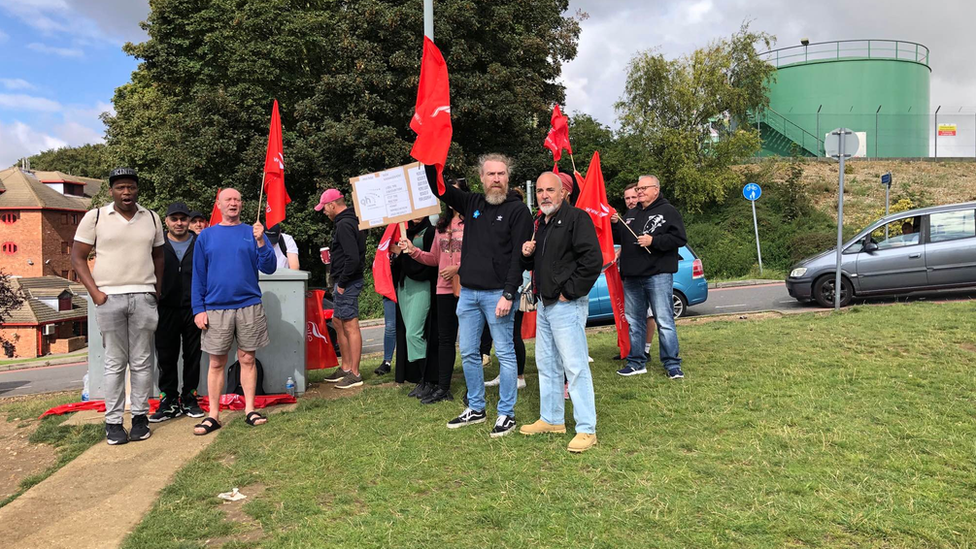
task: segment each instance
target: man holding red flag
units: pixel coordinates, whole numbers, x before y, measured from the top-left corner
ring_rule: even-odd
[[[608,203],[604,178],[603,178],[599,152],[594,153],[587,171],[587,176],[575,205],[589,214],[594,223],[600,246],[607,284],[613,308],[621,357],[626,357],[630,350],[629,335],[629,328],[625,314],[623,285],[615,262],[616,254],[614,247],[612,219],[617,213]]]
[[[267,194],[267,200],[265,226],[274,227],[286,218],[286,205],[291,202],[285,187],[284,178],[284,164],[281,125],[277,100],[275,100],[273,106],[266,157],[263,173],[264,190]]]
[[[536,335],[536,362],[539,373],[540,403],[540,419],[531,425],[524,425],[519,431],[526,435],[566,432],[564,417],[563,379],[568,380],[568,393],[572,400],[577,434],[567,447],[570,452],[583,452],[595,444],[596,411],[592,379],[588,363],[588,353],[585,329],[588,312],[588,294],[600,274],[602,263],[600,246],[592,221],[588,215],[565,200],[568,195],[559,177],[554,172],[546,172],[539,177],[536,184],[536,195],[541,215],[536,220],[535,239],[523,243],[520,260],[522,268],[533,271],[533,289],[537,302]]]

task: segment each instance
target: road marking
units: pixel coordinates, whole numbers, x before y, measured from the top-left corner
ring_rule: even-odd
[[[716,292],[730,291],[737,290],[747,290],[751,289],[768,287],[779,286],[785,286],[785,282],[774,282],[772,283],[760,284],[756,285],[742,286],[737,286],[721,288],[709,288],[709,293]]]
[[[778,304],[790,304],[797,303],[797,301],[795,300],[787,300],[785,301],[779,301]]]
[[[718,309],[730,308],[747,306],[748,305],[744,303],[742,304],[737,304],[720,306],[716,306],[713,308]]]

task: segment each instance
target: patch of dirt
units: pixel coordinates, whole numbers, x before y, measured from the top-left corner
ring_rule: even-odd
[[[715,322],[752,321],[764,320],[774,318],[781,318],[785,315],[781,313],[773,311],[768,312],[737,314],[707,316],[701,317],[695,317],[683,319],[679,319],[675,324],[682,325],[701,324]]]
[[[204,547],[221,547],[231,542],[244,543],[257,542],[263,540],[266,536],[261,524],[243,511],[243,505],[260,497],[267,490],[263,484],[258,483],[240,488],[240,492],[248,496],[245,500],[234,502],[224,502],[220,509],[225,513],[224,521],[234,524],[238,531],[233,534],[208,540],[204,543]]]
[[[54,465],[57,459],[57,451],[52,446],[45,444],[31,444],[28,439],[37,427],[37,421],[31,420],[26,427],[17,428],[23,423],[15,420],[8,423],[6,415],[0,413],[0,500],[4,500],[18,491],[22,480],[32,475],[40,473]]]
[[[357,395],[363,391],[366,385],[362,385],[351,389],[345,389],[341,390],[335,388],[335,384],[324,382],[311,384],[306,390],[302,398],[317,398],[330,400]],[[373,385],[369,387],[382,387],[394,384],[387,384]]]
[[[960,348],[964,350],[976,353],[976,345],[975,345],[968,343],[964,343],[959,345]]]

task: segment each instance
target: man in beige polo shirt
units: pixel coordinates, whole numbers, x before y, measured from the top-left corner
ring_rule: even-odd
[[[72,265],[95,305],[95,315],[104,346],[104,378],[106,437],[109,445],[148,439],[151,435],[148,422],[149,400],[153,384],[153,340],[158,321],[157,302],[160,291],[164,265],[162,224],[157,214],[137,204],[138,178],[135,171],[129,168],[117,168],[110,173],[109,182],[113,203],[86,213],[78,227],[71,253]],[[132,426],[128,434],[122,425],[125,396],[125,371],[127,364],[130,370]],[[94,272],[89,270],[87,259],[93,248],[96,253]]]

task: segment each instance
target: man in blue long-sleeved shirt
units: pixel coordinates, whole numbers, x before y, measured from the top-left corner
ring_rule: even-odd
[[[271,246],[266,245],[263,225],[259,222],[251,226],[243,225],[240,220],[241,196],[237,190],[228,188],[221,191],[218,197],[218,206],[223,218],[222,222],[201,232],[195,244],[193,263],[192,307],[196,325],[203,331],[201,349],[209,354],[208,395],[210,404],[209,416],[193,428],[196,435],[204,435],[220,428],[218,403],[225,384],[225,367],[230,349],[236,337],[241,368],[240,376],[245,398],[246,423],[253,426],[265,423],[267,419],[254,409],[257,379],[255,351],[269,344],[266,316],[261,303],[261,293],[258,283],[258,270],[270,275],[276,271],[276,258]]]

